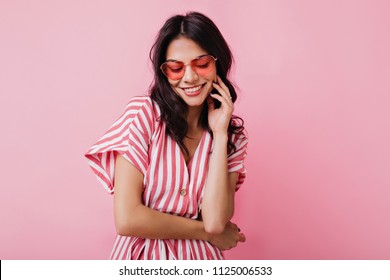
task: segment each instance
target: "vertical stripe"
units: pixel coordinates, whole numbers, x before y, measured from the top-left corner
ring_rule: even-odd
[[[173,203],[172,211],[179,214],[182,213],[185,206],[184,201],[185,197],[183,197],[180,193],[181,189],[186,189],[187,187],[187,178],[184,178],[184,180],[182,180],[182,184],[179,187],[180,189],[176,195],[176,198]],[[182,158],[180,149],[179,145],[175,142],[175,157],[178,162],[179,162],[180,166],[180,171],[181,175],[186,174],[184,168],[185,163]]]
[[[193,253],[196,254],[192,257],[196,259],[201,259],[198,246],[198,240],[190,240],[192,241],[191,243],[192,249],[193,247]]]
[[[172,150],[172,143],[171,138],[167,138],[167,158],[166,156],[167,164],[167,168],[168,166],[166,173],[167,180],[166,182],[167,186],[167,190],[165,194],[162,198],[160,204],[156,206],[163,211],[168,213],[171,212],[172,208],[173,207],[169,207],[169,203],[173,201],[174,201],[174,192],[177,191],[178,187],[176,177],[176,162],[174,159],[174,153]]]
[[[117,235],[115,240],[114,245],[111,252],[109,260],[110,259],[114,259],[114,256],[120,239],[120,237],[121,236]]]
[[[181,260],[185,259],[184,258],[184,255],[183,240],[176,240],[175,245],[175,249],[178,255],[178,259]]]
[[[118,257],[119,260],[123,260],[125,258],[123,258],[126,254],[129,247],[129,245],[131,238],[127,236],[125,239],[125,241],[123,245],[122,249]]]
[[[210,259],[209,255],[207,254],[205,246],[206,246],[205,243],[206,242],[199,242],[199,246],[201,250],[202,254],[202,259]]]
[[[117,246],[114,254],[113,259],[116,260],[118,259],[118,255],[122,249],[123,247],[124,242],[126,238],[124,236],[120,236],[120,239]]]

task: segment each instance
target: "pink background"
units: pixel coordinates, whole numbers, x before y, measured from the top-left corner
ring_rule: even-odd
[[[249,152],[246,163],[248,176],[244,186],[237,194],[237,208],[234,220],[246,234],[247,241],[225,255],[230,259],[390,259],[390,131],[390,78],[389,1],[305,1],[301,0],[205,1],[166,0],[162,1],[85,1],[36,1],[0,0],[0,107],[1,135],[0,259],[107,259],[114,240],[112,197],[107,195],[82,156],[120,114],[131,96],[146,94],[152,76],[148,53],[158,29],[169,16],[195,9],[210,16],[219,27],[231,46],[237,61],[232,77],[240,89],[235,113],[245,118],[250,139]]]

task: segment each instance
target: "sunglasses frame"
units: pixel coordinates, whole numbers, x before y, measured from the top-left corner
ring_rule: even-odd
[[[214,61],[214,63],[219,59],[217,58],[212,55],[206,54],[208,55],[202,55],[198,57],[193,59],[188,63],[186,64],[180,61],[165,61],[165,62],[161,64],[160,69],[162,72],[168,79],[173,80],[178,80],[182,79],[184,75],[186,70],[183,71],[183,75],[179,78],[177,79],[173,79],[169,78],[167,74],[164,72],[163,68],[166,63],[171,62],[178,62],[182,63],[185,68],[188,65],[190,65],[193,72],[195,72],[197,75],[202,76],[202,77],[206,75],[200,75],[197,71],[193,69],[192,65],[191,65],[194,60],[198,60],[199,59],[208,56],[206,57],[211,57]]]

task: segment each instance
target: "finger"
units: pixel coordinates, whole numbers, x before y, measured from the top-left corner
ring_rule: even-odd
[[[213,83],[214,88],[216,88],[221,95],[222,96],[223,96],[225,100],[226,98],[226,101],[231,103],[231,97],[229,91],[227,92],[218,84],[217,83]]]
[[[223,81],[218,75],[217,77],[218,85],[220,85],[223,90],[227,93],[227,97],[229,97],[229,99],[233,99],[231,97],[230,91],[229,89]]]
[[[226,97],[220,96],[222,95],[215,93],[211,93],[210,96],[220,101],[221,103],[221,108],[224,108],[232,112],[234,110],[233,105],[233,104],[229,98],[230,101],[228,101]]]
[[[230,92],[228,88],[221,78],[218,76],[217,77],[217,81],[218,83],[225,91],[229,93]]]
[[[230,229],[234,229],[234,225],[235,227],[236,225],[230,221],[225,225],[225,228],[229,227]]]
[[[244,234],[243,233],[239,233],[239,237],[238,241],[241,242],[245,242],[246,240],[246,238]]]
[[[226,104],[232,106],[233,106],[233,103],[230,95],[223,90],[222,87],[217,84],[213,84],[214,88],[217,89],[218,92],[220,96],[221,96],[226,100]]]
[[[226,106],[228,106],[228,104],[226,98],[225,98],[220,95],[216,93],[211,93],[210,95],[211,97],[216,99]]]

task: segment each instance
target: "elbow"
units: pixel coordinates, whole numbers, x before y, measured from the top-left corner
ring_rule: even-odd
[[[123,236],[136,236],[139,234],[137,234],[138,232],[137,227],[135,223],[130,221],[124,221],[116,220],[115,222],[115,226],[117,234]]]
[[[140,215],[139,215],[133,210],[131,210],[131,211],[127,209],[123,210],[123,209],[118,208],[114,210],[114,214],[115,228],[118,235],[125,236],[131,236],[138,237],[139,234],[142,229],[142,220],[140,219]]]
[[[213,215],[207,215],[208,212],[203,214],[203,223],[204,229],[208,234],[217,235],[221,234],[223,233],[228,222],[229,222],[233,215],[233,213],[226,215],[216,215],[214,212]]]
[[[129,224],[119,222],[115,222],[115,226],[117,234],[123,236],[130,236],[131,234],[131,230],[130,232],[131,226],[127,225]]]
[[[227,223],[217,222],[210,222],[204,221],[204,230],[209,234],[213,235],[217,235],[222,234],[225,228],[225,224]]]

